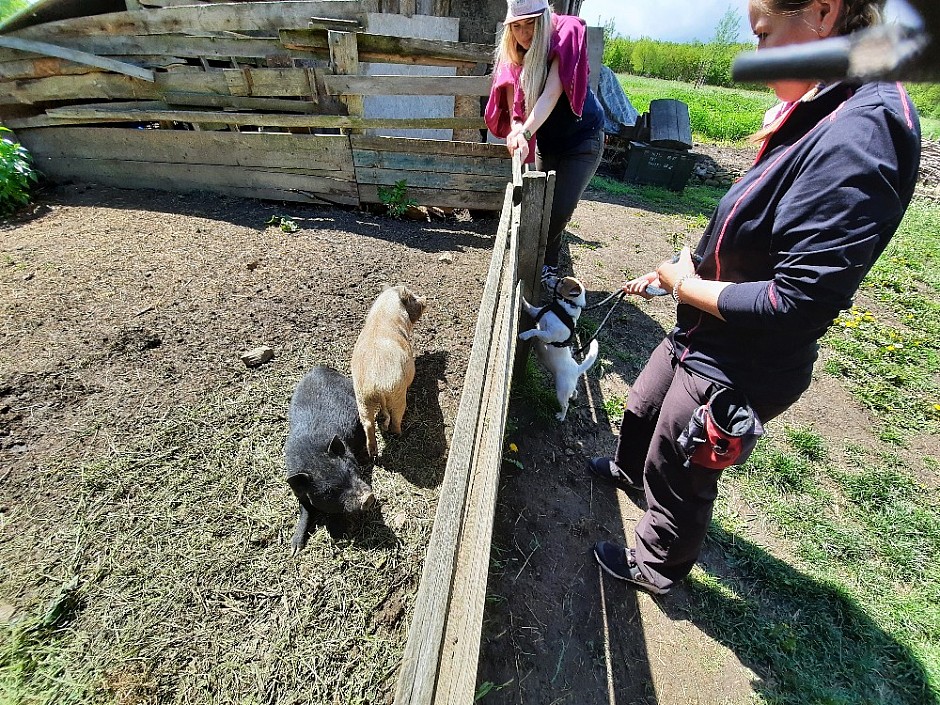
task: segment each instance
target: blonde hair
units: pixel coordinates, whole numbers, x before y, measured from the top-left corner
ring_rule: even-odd
[[[524,50],[514,39],[509,26],[505,26],[501,40],[497,45],[494,55],[494,62],[497,66],[503,63],[509,63],[523,67],[521,78],[521,87],[525,97],[526,115],[530,112],[542,91],[548,74],[548,56],[552,31],[551,8],[535,18],[535,22],[532,43],[528,51]]]

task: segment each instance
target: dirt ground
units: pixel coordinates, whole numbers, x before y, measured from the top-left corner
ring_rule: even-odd
[[[32,211],[0,229],[0,621],[22,620],[68,590],[78,594],[63,622],[63,673],[98,679],[96,696],[126,703],[165,702],[390,703],[459,398],[496,220],[460,215],[430,222],[400,222],[364,212],[225,198],[66,185],[44,190]],[[681,589],[657,601],[602,578],[589,550],[596,538],[623,538],[642,510],[622,495],[592,483],[582,472],[586,459],[613,450],[617,423],[604,408],[615,408],[674,315],[670,301],[623,302],[602,335],[602,359],[565,424],[536,419],[517,397],[510,410],[516,465],[505,463],[499,496],[478,682],[494,684],[483,703],[638,703],[749,703],[761,678],[687,617],[688,595]],[[296,560],[288,556],[297,507],[281,474],[287,403],[294,383],[315,363],[345,371],[362,318],[384,283],[407,283],[430,302],[416,329],[417,370],[402,438],[384,441],[384,464],[366,470],[382,506],[376,515],[339,533],[325,526]],[[572,221],[566,255],[594,301],[699,235],[687,216],[641,208],[629,198],[589,189]],[[865,440],[869,419],[838,385],[827,384],[826,426]],[[743,149],[699,148],[731,171],[743,171],[754,154]],[[274,349],[272,362],[247,369],[238,354],[261,345]],[[793,409],[787,423],[812,425],[820,413],[808,403]],[[287,215],[300,227],[292,234],[266,222]],[[703,564],[720,570],[717,552],[708,551]]]

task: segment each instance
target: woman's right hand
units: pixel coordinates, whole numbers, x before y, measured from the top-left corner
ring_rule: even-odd
[[[525,138],[521,131],[517,133],[511,133],[507,140],[507,147],[511,155],[515,155],[516,151],[519,151],[521,160],[524,164],[529,154],[529,142]]]
[[[657,272],[653,271],[632,280],[623,285],[621,290],[626,293],[639,296],[645,299],[650,299],[654,297],[646,291],[648,287],[660,287],[660,282]]]

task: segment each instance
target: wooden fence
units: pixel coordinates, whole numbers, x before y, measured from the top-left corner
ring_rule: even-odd
[[[370,32],[370,25],[381,26],[387,15],[361,12],[363,3],[343,0],[185,4],[171,0],[156,0],[139,9],[65,19],[15,29],[0,35],[0,119],[31,152],[40,171],[54,180],[74,179],[113,185],[187,191],[200,189],[236,195],[319,203],[356,205],[381,202],[380,189],[405,179],[410,197],[425,205],[498,211],[510,170],[504,147],[480,142],[484,128],[479,101],[489,93],[492,45],[406,38]],[[371,96],[452,96],[455,114],[442,117],[365,117],[362,104]],[[359,75],[362,61],[439,67],[454,75],[386,76]],[[369,136],[370,129],[449,129],[462,139],[449,141]],[[400,18],[406,24],[422,18]]]
[[[546,245],[548,220],[554,188],[554,173],[530,172],[523,175],[516,160],[513,181],[506,187],[499,227],[476,325],[473,344],[437,508],[399,676],[394,705],[445,705],[473,703],[475,689],[492,533],[503,446],[503,438],[519,330],[520,296],[533,297]]]

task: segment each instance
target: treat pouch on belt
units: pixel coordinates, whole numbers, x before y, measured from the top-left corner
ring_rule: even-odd
[[[722,388],[711,396],[708,402],[696,409],[688,426],[679,437],[678,442],[686,456],[687,463],[715,470],[720,470],[746,461],[763,432],[763,426],[744,395],[731,389]]]

